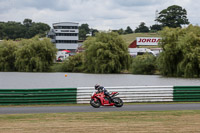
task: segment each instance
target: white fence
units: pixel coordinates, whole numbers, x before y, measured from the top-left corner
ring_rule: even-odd
[[[125,102],[156,102],[169,101],[173,101],[173,86],[123,86],[119,87],[104,87],[110,92],[115,92],[113,91],[119,92],[118,98],[119,97]],[[89,103],[91,96],[91,94],[95,91],[94,88],[95,87],[78,87],[77,90],[77,103]]]

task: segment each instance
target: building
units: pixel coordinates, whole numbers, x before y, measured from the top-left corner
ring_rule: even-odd
[[[53,40],[51,40],[56,46],[56,47],[59,51],[66,50],[66,49],[71,51],[73,54],[79,46],[78,41],[79,36],[78,38],[79,32],[78,27],[78,23],[68,22],[62,22],[58,23],[54,23],[53,25],[53,29],[52,29],[48,32],[47,36]]]

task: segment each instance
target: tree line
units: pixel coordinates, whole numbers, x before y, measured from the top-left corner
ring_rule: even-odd
[[[137,33],[141,33],[156,32],[161,30],[165,27],[175,28],[180,27],[182,27],[182,25],[189,24],[189,22],[187,18],[187,13],[186,9],[185,9],[180,6],[176,5],[173,5],[159,12],[158,17],[154,20],[158,23],[148,27],[146,26],[145,22],[141,22],[137,28],[133,31],[130,27],[131,26],[127,26],[127,27],[124,31],[122,28],[118,30],[115,31],[119,33],[120,34],[129,34],[134,32]]]
[[[157,32],[163,29],[164,27],[168,27],[172,28],[181,27],[182,25],[189,24],[189,22],[187,18],[187,11],[183,8],[181,6],[175,5],[171,5],[173,6],[169,6],[167,9],[163,9],[163,10],[159,12],[159,16],[154,20],[158,23],[148,27],[146,26],[145,22],[140,22],[140,23],[136,29],[134,30],[129,26],[126,27],[126,29],[121,28],[117,30],[113,30],[111,31],[116,32],[121,35],[125,34],[138,33],[139,33]],[[89,28],[89,26],[86,22],[85,24],[81,24],[79,27],[79,39],[82,40],[86,40],[88,34],[90,34],[90,36],[92,36],[96,35],[94,34],[99,32],[97,29]]]
[[[149,32],[156,32],[162,30],[165,26],[175,28],[185,24],[189,24],[189,22],[186,15],[187,15],[187,11],[183,8],[177,5],[173,5],[168,7],[168,8],[161,11],[155,21],[160,24],[155,24],[149,27],[146,26],[145,22],[141,22],[137,28],[133,31],[129,25],[126,29],[121,28],[118,30],[114,30],[112,31],[116,32],[121,35],[122,34],[138,33]],[[49,24],[32,22],[32,20],[27,18],[28,19],[24,19],[23,23],[11,21],[5,22],[0,22],[0,40],[6,39],[10,39],[15,40],[19,38],[26,38],[26,39],[34,37],[36,35],[40,35],[38,36],[42,37],[46,36],[46,32],[50,31],[50,26],[48,25]],[[96,30],[98,29],[89,28],[89,26],[86,22],[85,24],[81,24],[79,27],[79,40],[85,40],[88,36],[93,36],[100,31]]]
[[[34,22],[33,23],[31,19],[24,19],[23,23],[12,21],[4,22],[0,22],[0,40],[6,39],[4,40],[10,40],[8,39],[14,40],[22,38],[24,38],[28,39],[33,37],[37,35],[41,36],[39,37],[44,37],[46,36],[46,32],[50,30],[50,26],[47,24],[39,22],[39,23]]]
[[[166,27],[159,33],[163,39],[161,40],[160,45],[164,51],[157,57],[147,53],[143,55],[140,55],[133,59],[129,54],[128,50],[128,46],[119,34],[115,32],[110,32],[106,33],[102,32],[96,34],[92,37],[88,37],[84,43],[83,48],[84,46],[85,51],[77,54],[68,58],[62,63],[58,63],[56,67],[53,62],[54,61],[57,50],[48,38],[40,39],[38,36],[30,39],[23,39],[19,41],[4,40],[0,44],[0,71],[12,71],[35,72],[61,71],[72,72],[102,73],[113,73],[130,72],[134,74],[155,74],[156,71],[160,72],[160,74],[164,76],[183,77],[200,77],[200,27],[198,26],[189,25],[187,28],[172,28]]]
[[[56,55],[57,50],[55,46],[51,43],[50,39],[46,38],[45,38],[41,40],[38,35],[36,37],[29,39],[23,39],[18,41],[6,40],[5,40],[0,43],[0,71],[11,71],[30,72],[46,72],[50,70],[50,66],[52,65]]]

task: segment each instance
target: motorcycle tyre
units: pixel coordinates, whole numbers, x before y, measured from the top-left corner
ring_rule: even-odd
[[[123,106],[123,102],[120,98],[116,97],[117,98],[113,98],[113,101],[117,100],[118,101],[120,102],[118,103],[114,102],[114,106],[117,107],[122,107]]]
[[[93,100],[95,99],[91,99],[90,101],[90,105],[95,108],[99,108],[101,105],[100,101],[98,99],[96,102]],[[94,102],[95,102],[96,103],[95,105]]]

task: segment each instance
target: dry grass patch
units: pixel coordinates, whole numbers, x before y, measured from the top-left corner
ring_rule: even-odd
[[[97,133],[130,133],[134,132],[145,133],[195,133],[200,131],[200,111],[155,111],[151,112],[105,112],[73,113],[65,113],[43,114],[28,114],[6,115],[0,115],[0,132],[3,133],[63,133],[79,133],[77,132],[86,133],[94,132]]]

